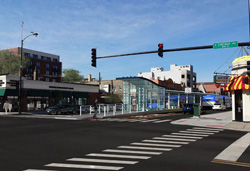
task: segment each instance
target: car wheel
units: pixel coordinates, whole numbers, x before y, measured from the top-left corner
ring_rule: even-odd
[[[61,110],[58,110],[56,113],[56,114],[61,115],[62,111],[61,113]]]

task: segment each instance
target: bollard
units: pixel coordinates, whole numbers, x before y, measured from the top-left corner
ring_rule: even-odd
[[[80,117],[82,113],[82,106],[80,106]]]
[[[115,115],[115,106],[113,106],[113,115]]]
[[[90,116],[91,114],[92,110],[91,112],[92,108],[90,105]]]
[[[109,113],[109,105],[107,105],[107,113]]]
[[[104,118],[106,115],[106,106],[104,106]]]
[[[122,114],[124,114],[123,108],[123,104],[122,107]]]

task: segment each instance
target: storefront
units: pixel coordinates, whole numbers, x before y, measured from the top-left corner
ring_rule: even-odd
[[[241,75],[243,76],[239,76],[231,77],[229,84],[224,88],[224,91],[230,91],[232,95],[232,120],[237,121],[250,122],[250,89],[249,82],[250,81],[246,82],[242,80],[249,80],[249,76],[247,75]]]
[[[96,98],[99,98],[99,85],[90,85],[69,83],[47,82],[43,81],[39,81],[27,80],[23,78],[22,83],[22,111],[33,110],[41,110],[59,103],[67,103],[77,105],[93,104]],[[11,74],[1,75],[0,78],[1,85],[0,86],[0,109],[6,99],[12,101],[14,107],[17,111],[18,105],[18,98],[19,92],[14,85],[13,87],[13,82],[19,81],[19,77]]]

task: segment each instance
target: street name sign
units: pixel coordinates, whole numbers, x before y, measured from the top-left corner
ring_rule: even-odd
[[[226,42],[214,43],[213,45],[213,49],[217,49],[228,48],[238,47],[238,41],[233,41],[231,42]]]

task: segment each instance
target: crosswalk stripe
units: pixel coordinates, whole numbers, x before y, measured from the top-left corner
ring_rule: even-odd
[[[163,144],[159,144],[145,143],[131,143],[131,145],[138,145],[147,146],[151,146],[164,147],[181,147],[181,145],[173,145]]]
[[[89,153],[91,154],[87,154],[86,156],[101,157],[108,157],[119,158],[123,158],[138,159],[148,159],[152,157],[148,156],[141,156],[127,155],[120,155],[110,154],[96,153]]]
[[[154,123],[159,123],[171,121],[170,119],[165,119],[167,120],[161,120],[153,122]]]
[[[155,137],[152,139],[165,140],[170,140],[183,141],[188,141],[193,142],[197,140],[193,139],[185,139],[175,138],[171,138],[159,137]]]
[[[28,169],[26,170],[22,170],[25,171],[57,171],[55,170],[46,170],[34,169]]]
[[[212,130],[219,131],[223,131],[225,129],[215,128],[203,128],[199,127],[195,127],[191,129],[207,130]]]
[[[153,140],[143,140],[143,142],[148,142],[159,143],[163,143],[176,144],[190,144],[187,142],[181,142],[171,141],[167,141]]]
[[[110,160],[98,159],[82,158],[70,158],[72,159],[67,159],[67,161],[72,161],[87,162],[94,162],[103,163],[107,163],[122,164],[135,164],[139,162],[137,161],[132,161],[116,160]]]
[[[178,138],[182,138],[195,139],[201,139],[204,137],[200,137],[188,136],[174,135],[163,135],[163,137],[169,137]]]
[[[203,130],[191,129],[187,129],[187,131],[191,131],[202,132],[215,133],[221,132],[219,131],[207,130]]]
[[[144,147],[130,146],[118,146],[118,148],[133,149],[144,150],[148,150],[163,151],[170,151],[173,149],[169,148],[163,148],[149,147]]]
[[[107,152],[122,153],[126,153],[141,154],[155,155],[159,155],[162,153],[158,152],[153,152],[143,151],[139,151],[125,150],[121,150],[111,149],[107,149],[102,151]]]
[[[180,135],[193,136],[197,136],[206,137],[210,135],[208,135],[194,134],[190,133],[191,134],[185,133],[187,134],[183,133],[172,133],[170,134],[176,135]]]
[[[143,122],[151,122],[161,120],[159,119],[148,119],[150,120],[140,121]]]
[[[180,131],[178,132],[185,133],[191,133],[200,134],[213,135],[215,133],[202,132],[197,132],[193,130],[191,131]]]
[[[106,166],[94,165],[88,165],[72,164],[56,163],[52,163],[44,166],[56,167],[71,168],[86,169],[92,169],[107,170],[119,170],[123,168],[123,167]]]

